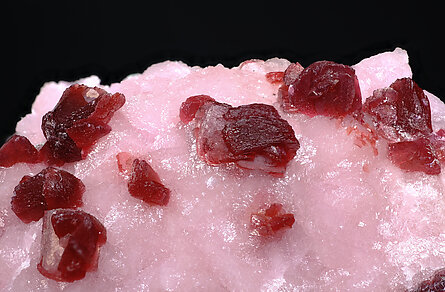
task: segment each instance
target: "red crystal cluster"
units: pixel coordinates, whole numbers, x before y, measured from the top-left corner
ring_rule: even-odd
[[[78,178],[66,171],[49,166],[34,176],[25,175],[14,189],[14,195],[11,200],[11,207],[14,213],[26,224],[44,217],[42,244],[42,259],[38,267],[39,271],[45,276],[54,280],[71,282],[83,278],[87,272],[96,268],[99,247],[106,242],[106,232],[103,226],[95,217],[79,210],[68,210],[83,206],[82,197],[86,187]],[[13,135],[0,149],[0,167],[10,167],[17,163],[34,163],[45,162],[50,165],[60,166],[65,163],[78,161],[85,158],[92,146],[102,137],[110,132],[111,128],[108,124],[114,114],[125,102],[125,98],[121,93],[110,94],[102,89],[96,87],[92,88],[84,85],[74,84],[65,90],[61,98],[53,110],[44,115],[42,121],[42,130],[47,141],[38,151],[25,136]],[[59,239],[54,240],[55,236]]]
[[[119,93],[110,94],[102,89],[96,87],[92,88],[84,85],[75,84],[68,88],[63,94],[60,100],[53,110],[44,115],[42,121],[42,128],[44,135],[47,140],[41,151],[44,151],[45,160],[52,165],[61,165],[65,163],[78,161],[84,158],[91,147],[96,141],[110,132],[111,128],[108,124],[115,112],[125,104],[125,96]]]
[[[419,171],[431,175],[441,174],[441,167],[439,159],[436,153],[440,153],[443,144],[440,138],[441,131],[437,134],[433,134],[429,101],[422,89],[410,78],[401,78],[392,83],[388,88],[379,89],[374,91],[372,96],[367,99],[363,106],[363,113],[370,117],[378,133],[389,142],[388,149],[388,156],[391,161],[400,168],[407,171]]]
[[[429,101],[422,89],[410,78],[401,78],[392,83],[389,87],[375,90],[362,106],[360,90],[356,75],[351,67],[327,61],[318,61],[303,69],[292,63],[283,74],[282,83],[278,91],[281,104],[285,111],[295,113],[301,113],[311,116],[320,115],[338,118],[342,118],[348,115],[352,115],[373,132],[377,133],[389,142],[388,151],[388,158],[401,169],[408,171],[418,171],[433,175],[441,173],[440,160],[444,160],[445,138],[444,140],[441,130],[433,134]],[[364,123],[364,119],[370,119],[373,129],[368,124]],[[277,82],[272,77],[271,82]],[[375,146],[373,152],[377,154]]]
[[[85,158],[92,146],[101,138],[110,132],[111,128],[108,124],[115,112],[122,107],[125,102],[125,96],[119,93],[109,94],[104,90],[97,87],[88,87],[84,85],[74,84],[65,90],[61,98],[53,110],[44,115],[42,119],[42,130],[47,142],[38,150],[33,146],[27,138],[19,135],[12,136],[0,149],[0,166],[8,167],[21,162],[32,163],[45,162],[49,165],[53,165],[60,166],[66,163],[78,161]]]

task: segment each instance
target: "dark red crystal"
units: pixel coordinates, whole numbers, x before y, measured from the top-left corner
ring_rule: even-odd
[[[290,85],[288,88],[284,87],[280,90],[287,90],[287,93],[281,93],[281,101],[285,110],[293,112],[302,113],[311,116],[321,115],[332,117],[343,117],[358,111],[361,109],[361,93],[355,71],[349,66],[344,65],[329,61],[319,61],[312,64],[303,70]]]
[[[194,96],[188,97],[186,101],[181,104],[180,111],[180,115],[179,113],[180,118],[183,123],[188,123],[194,119],[195,117],[196,112],[198,111],[200,107],[206,103],[215,101],[214,99],[207,95],[198,95]]]
[[[201,108],[196,118],[197,124],[195,132],[198,154],[210,165],[235,162],[241,168],[262,170],[278,176],[282,176],[288,163],[293,159],[299,147],[299,143],[292,128],[287,121],[281,118],[277,110],[272,106],[264,104],[252,104],[235,107],[222,103],[214,102]]]
[[[369,115],[373,121],[380,135],[393,142],[398,142],[410,140],[432,133],[431,113],[429,101],[421,88],[410,78],[403,78],[397,80],[387,88],[379,89],[374,91],[372,96],[367,99],[363,106],[363,112]]]
[[[294,131],[287,121],[281,118],[275,108],[271,106],[263,104],[251,104],[228,109],[224,117],[227,122],[222,131],[222,136],[225,143],[230,152],[236,157],[242,157],[242,160],[254,160],[256,156],[260,155],[265,159],[267,164],[273,167],[285,167],[289,161],[293,159],[299,147],[299,143],[295,136]]]
[[[39,158],[38,151],[31,143],[26,137],[19,135],[14,135],[10,137],[0,149],[0,167],[10,167],[17,163],[35,163],[39,162]]]
[[[427,138],[421,137],[416,140],[399,142],[389,144],[388,149],[388,156],[391,162],[398,166],[400,168],[407,171],[419,171],[431,175],[436,175],[441,173],[441,167],[430,142]]]
[[[84,85],[74,84],[65,90],[60,100],[53,110],[44,115],[42,119],[42,130],[47,141],[41,151],[41,156],[51,165],[61,165],[65,163],[78,161],[84,158],[93,144],[102,137],[109,133],[112,129],[107,124],[118,109],[122,107],[125,102],[125,96],[119,93],[109,94],[105,90],[95,87],[88,87]]]
[[[45,199],[42,193],[43,186],[44,180],[44,176],[40,174],[32,177],[30,176],[24,176],[21,180],[19,184],[14,188],[14,195],[11,200],[11,207],[14,213],[25,223],[29,223],[33,221],[37,221],[42,218],[47,207]]]
[[[72,208],[79,207],[83,204],[82,200],[82,196],[85,191],[85,187],[82,181],[67,171],[57,169],[52,167],[49,167],[43,170],[44,176],[44,180],[42,192],[46,202],[48,210],[59,208]]]
[[[37,267],[41,274],[48,278],[58,281],[71,282],[84,278],[87,272],[97,269],[97,262],[99,254],[99,248],[104,245],[107,239],[105,227],[93,216],[85,212],[78,210],[56,209],[51,211],[47,211],[44,218],[43,227],[41,260]],[[54,235],[60,240],[58,241],[51,240]]]
[[[85,190],[85,186],[78,178],[66,171],[57,169],[52,167],[48,167],[34,176],[24,176],[18,185],[14,188],[14,195],[11,201],[11,207],[14,212],[24,223],[28,223],[32,221],[37,221],[43,217],[43,211],[58,208],[74,208],[82,205],[82,196]]]
[[[434,275],[429,279],[424,281],[413,290],[411,291],[414,292],[444,292],[445,290],[445,269],[441,269],[441,270],[436,271]]]
[[[170,190],[162,184],[158,175],[148,163],[144,160],[138,159],[134,159],[132,165],[132,169],[130,178],[128,182],[128,189],[130,194],[134,197],[138,198],[151,205],[159,205],[164,206],[168,204],[170,196]]]
[[[267,209],[260,209],[258,212],[251,215],[251,225],[255,232],[257,234],[264,237],[269,237],[274,236],[278,232],[287,229],[291,228],[295,222],[294,214],[286,213],[283,209],[283,205],[276,203],[270,205]]]

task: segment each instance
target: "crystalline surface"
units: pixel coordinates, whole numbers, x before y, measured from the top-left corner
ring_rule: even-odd
[[[119,83],[101,87],[97,78],[82,80],[90,86],[99,86],[111,93],[122,92],[128,100],[110,121],[111,132],[92,147],[84,160],[63,166],[86,184],[82,209],[97,218],[107,228],[107,241],[101,249],[97,271],[88,272],[83,280],[62,284],[44,277],[35,269],[39,261],[42,221],[23,224],[10,209],[10,200],[14,188],[24,175],[34,175],[45,167],[40,164],[30,165],[20,163],[0,171],[0,290],[21,291],[145,291],[349,291],[403,291],[413,289],[443,267],[445,262],[445,225],[444,174],[430,175],[420,172],[406,172],[395,165],[387,158],[388,144],[385,139],[378,139],[375,144],[378,156],[369,144],[358,143],[353,121],[346,119],[341,121],[327,117],[283,113],[277,104],[277,91],[280,85],[267,81],[267,72],[284,72],[291,62],[274,58],[268,61],[250,60],[231,70],[220,65],[205,68],[191,67],[179,62],[166,62],[154,65],[141,74],[132,75]],[[273,105],[292,127],[301,146],[282,177],[273,177],[263,172],[241,169],[233,165],[213,166],[207,164],[197,155],[195,139],[180,120],[178,113],[182,102],[192,95],[209,95],[219,102],[237,106],[256,103]],[[148,155],[147,161],[172,192],[167,206],[151,206],[129,195],[126,182],[119,173],[116,156],[121,151],[139,156]],[[406,51],[398,49],[365,60],[353,66],[359,82],[363,99],[372,95],[373,90],[390,86],[396,79],[411,76]],[[32,113],[18,123],[17,134],[27,136],[34,145],[45,142],[38,122],[46,112],[53,109],[63,91],[69,83],[46,84],[35,102]],[[286,212],[294,215],[295,223],[278,238],[263,240],[252,234],[251,215],[269,203],[281,204]],[[431,107],[433,133],[445,128],[445,106],[432,93],[426,93]]]

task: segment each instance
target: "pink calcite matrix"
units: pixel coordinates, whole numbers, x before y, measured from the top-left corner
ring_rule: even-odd
[[[348,122],[321,116],[310,117],[300,114],[287,114],[281,110],[277,101],[278,84],[269,83],[264,75],[269,72],[283,71],[291,64],[287,60],[275,58],[266,61],[249,60],[232,69],[219,65],[204,68],[190,67],[183,63],[168,61],[151,66],[141,74],[130,75],[120,83],[101,85],[98,77],[94,76],[76,81],[87,85],[101,87],[111,93],[119,92],[125,94],[126,102],[110,121],[112,131],[97,142],[85,160],[61,166],[85,183],[82,210],[98,218],[107,230],[107,242],[101,249],[97,271],[88,273],[84,279],[71,283],[56,282],[41,275],[36,267],[39,262],[43,220],[24,225],[12,212],[10,202],[14,187],[24,175],[37,174],[44,165],[20,163],[0,171],[0,290],[5,291],[358,291],[403,291],[414,287],[445,265],[445,174],[429,175],[419,172],[405,172],[390,162],[386,155],[388,146],[381,138],[375,145],[378,155],[370,145],[358,145],[355,133],[347,132]],[[207,94],[217,101],[236,106],[252,103],[263,103],[275,106],[292,127],[300,144],[296,156],[288,165],[283,177],[275,177],[263,172],[240,169],[233,165],[209,166],[198,157],[193,135],[179,119],[179,107],[189,96]],[[172,191],[168,206],[149,205],[129,195],[126,182],[119,173],[115,156],[123,151],[145,159],[159,175],[163,184]],[[375,89],[386,87],[399,78],[412,76],[406,51],[398,48],[391,52],[386,52],[363,60],[353,67],[359,80],[363,102]],[[50,82],[43,86],[32,107],[32,112],[17,124],[17,133],[26,136],[36,146],[45,142],[40,126],[43,115],[54,107],[69,82]],[[295,224],[277,237],[260,239],[252,230],[250,216],[263,206],[276,202],[295,217]],[[433,132],[445,127],[445,105],[431,93],[426,92],[431,104]]]

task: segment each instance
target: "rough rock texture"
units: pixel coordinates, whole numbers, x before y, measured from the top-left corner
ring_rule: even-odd
[[[436,269],[445,267],[445,175],[428,175],[421,172],[405,172],[390,162],[386,155],[387,143],[380,138],[375,145],[378,155],[370,145],[357,145],[357,132],[347,130],[351,121],[318,116],[311,118],[301,114],[284,114],[277,105],[277,90],[279,85],[268,82],[264,74],[273,71],[284,71],[291,62],[281,59],[273,59],[266,61],[250,60],[231,70],[220,65],[204,68],[190,67],[180,62],[165,62],[151,66],[144,73],[132,75],[119,83],[103,87],[95,76],[79,81],[90,86],[99,86],[112,93],[121,91],[128,100],[109,123],[113,130],[96,144],[85,160],[62,166],[84,182],[86,188],[82,209],[99,219],[107,229],[107,243],[102,247],[97,271],[88,273],[84,279],[73,283],[61,283],[45,278],[37,270],[40,254],[42,220],[25,225],[15,216],[10,207],[13,190],[22,176],[38,173],[45,165],[18,164],[10,168],[0,168],[0,289],[6,291],[290,291],[403,291],[431,277]],[[264,173],[240,169],[233,165],[211,167],[198,158],[192,134],[179,120],[179,107],[188,96],[205,94],[234,106],[256,102],[274,105],[293,128],[301,146],[281,179]],[[144,156],[171,192],[168,206],[150,206],[129,195],[126,182],[120,177],[115,156],[122,151],[138,156]],[[388,86],[398,78],[411,76],[407,53],[400,48],[364,60],[353,66],[357,73],[363,100],[372,94],[373,90]],[[17,124],[17,133],[28,137],[34,145],[45,142],[40,126],[41,117],[52,109],[70,82],[51,82],[44,85],[33,106],[32,112]],[[272,203],[282,204],[286,212],[294,215],[295,223],[279,237],[265,240],[252,233],[250,216],[264,205]],[[433,132],[445,127],[445,105],[434,95],[426,93],[431,103]]]

